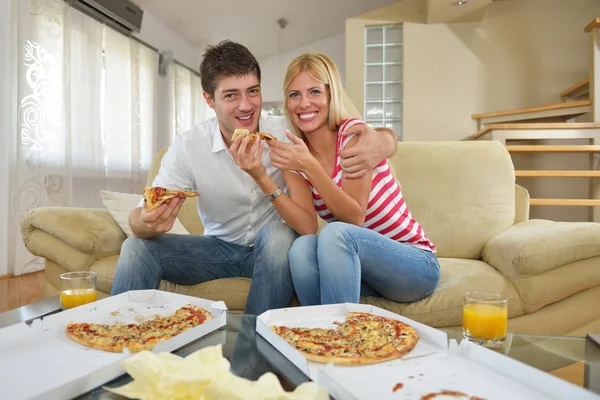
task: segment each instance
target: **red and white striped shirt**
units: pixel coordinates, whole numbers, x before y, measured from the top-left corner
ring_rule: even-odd
[[[373,169],[371,190],[368,202],[368,206],[363,227],[373,230],[394,240],[425,250],[436,252],[436,247],[427,237],[419,223],[413,218],[405,202],[399,185],[390,170],[387,160],[384,159],[378,166]],[[339,129],[336,150],[336,162],[331,178],[336,185],[342,187],[342,178],[341,159],[338,151],[344,148],[354,135],[344,136],[339,134],[354,125],[365,123],[361,120],[353,118],[345,121]],[[319,216],[328,223],[337,221],[336,217],[330,211],[304,172],[294,171],[301,174],[311,188],[315,208]]]

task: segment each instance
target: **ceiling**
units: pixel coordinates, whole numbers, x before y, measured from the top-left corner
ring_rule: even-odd
[[[302,46],[321,39],[345,33],[345,20],[393,3],[399,0],[306,0],[300,1],[278,0],[257,0],[253,1],[233,0],[210,1],[204,0],[132,0],[136,4],[162,22],[192,45],[202,51],[207,44],[215,44],[222,39],[228,39],[242,43],[250,49],[257,58],[268,56],[279,52],[280,29],[277,20],[284,17],[289,23],[283,32],[284,51]]]
[[[484,16],[488,8],[493,1],[505,1],[503,0],[466,0],[462,6],[458,0],[427,0],[427,14],[426,23],[446,23],[465,22],[480,21]]]

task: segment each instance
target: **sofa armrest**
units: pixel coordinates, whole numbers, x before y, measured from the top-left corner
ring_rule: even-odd
[[[87,269],[96,260],[107,256],[119,254],[121,246],[126,236],[107,210],[99,209],[69,208],[36,208],[27,213],[21,220],[21,231],[24,244],[32,254],[51,260],[68,270],[73,271]]]
[[[537,275],[564,265],[592,257],[600,256],[600,224],[596,223],[576,222],[559,222],[544,220],[528,220],[512,226],[494,237],[487,242],[482,252],[482,259],[510,279],[524,278]]]

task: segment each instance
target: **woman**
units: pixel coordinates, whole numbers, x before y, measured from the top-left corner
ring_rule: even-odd
[[[271,160],[276,167],[283,169],[291,200],[277,206],[278,210],[286,222],[301,235],[294,243],[289,253],[290,268],[296,292],[302,305],[328,304],[346,302],[358,303],[360,296],[381,296],[397,302],[414,302],[429,296],[439,283],[439,265],[434,253],[436,248],[410,213],[404,201],[401,190],[390,170],[387,160],[383,161],[369,174],[357,179],[347,179],[342,175],[339,152],[354,146],[358,140],[357,135],[339,135],[353,125],[365,124],[358,119],[359,114],[343,90],[338,69],[330,58],[322,54],[305,54],[292,61],[287,70],[284,82],[285,102],[285,113],[297,136],[287,134],[293,144],[270,142]],[[320,217],[328,222],[318,236],[315,209]]]

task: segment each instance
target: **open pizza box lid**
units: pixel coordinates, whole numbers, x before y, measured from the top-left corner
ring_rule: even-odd
[[[505,356],[467,341],[462,341],[460,347],[455,340],[449,341],[446,333],[380,308],[368,304],[342,304],[269,310],[260,316],[257,323],[257,332],[268,341],[312,380],[328,388],[330,394],[336,399],[362,400],[371,399],[421,399],[428,394],[439,393],[444,390],[464,393],[467,397],[449,395],[432,398],[483,399],[489,400],[498,399],[600,399],[596,394]],[[343,321],[348,312],[364,312],[399,320],[412,326],[420,336],[419,342],[411,352],[399,359],[370,365],[346,366],[311,362],[268,327],[272,325],[284,325],[290,327],[335,327],[333,321]]]
[[[30,327],[23,323],[0,329],[0,384],[3,398],[12,399],[61,399],[73,398],[104,384],[125,373],[120,361],[130,356],[128,349],[121,353],[112,353],[89,348],[74,342],[65,335],[65,328],[69,321],[96,323],[139,323],[140,320],[149,319],[157,315],[168,315],[187,304],[199,306],[212,313],[213,319],[156,345],[153,349],[152,353],[172,352],[218,329],[226,324],[227,310],[225,303],[157,290],[140,290],[124,293],[45,317],[42,321],[36,319]]]

